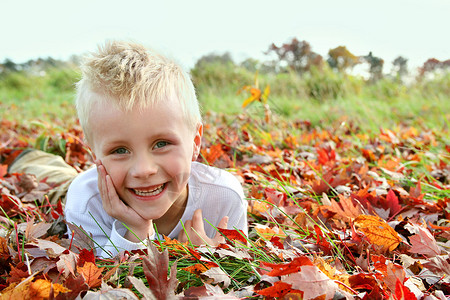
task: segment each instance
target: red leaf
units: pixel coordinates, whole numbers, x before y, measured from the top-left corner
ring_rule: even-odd
[[[81,274],[76,277],[74,277],[71,275],[65,280],[64,285],[67,288],[71,291],[65,294],[64,293],[64,297],[57,297],[57,299],[75,299],[81,292],[89,290],[89,287],[84,278]]]
[[[90,262],[94,264],[95,264],[95,255],[93,249],[89,250],[85,249],[82,249],[79,254],[79,259],[76,265],[82,267],[85,263],[86,262]]]
[[[228,229],[218,228],[218,229],[220,232],[222,234],[227,238],[227,243],[229,243],[229,241],[228,240],[233,241],[238,241],[244,244],[247,244],[247,240],[246,240],[244,232],[241,230]]]
[[[275,264],[263,262],[263,263],[266,267],[270,267],[273,269],[266,275],[273,276],[278,276],[291,274],[300,271],[302,266],[307,266],[307,265],[311,266],[314,264],[305,256],[301,256],[299,257],[295,257],[290,263],[284,264]]]
[[[402,208],[399,204],[399,200],[397,196],[395,194],[391,188],[388,193],[386,197],[387,206],[390,210],[390,216],[393,216],[397,214]]]
[[[255,290],[256,293],[263,296],[277,298],[282,297],[289,293],[292,289],[291,290],[292,285],[290,284],[279,281],[278,281],[273,284],[273,286],[263,289],[259,290]]]
[[[394,298],[398,300],[416,300],[417,298],[414,293],[411,292],[408,287],[404,286],[399,279],[398,281],[397,279]]]

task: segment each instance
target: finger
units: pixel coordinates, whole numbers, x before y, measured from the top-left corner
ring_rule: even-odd
[[[205,234],[204,225],[202,214],[202,210],[201,209],[197,209],[194,213],[193,217],[192,218],[192,227],[194,231],[201,235],[204,234]]]
[[[228,222],[229,218],[228,216],[224,216],[219,223],[217,227],[219,228],[226,229],[227,229]]]
[[[227,229],[227,226],[229,218],[230,217],[226,216],[222,218],[217,227],[217,228],[226,229]],[[214,240],[218,241],[222,243],[225,242],[225,238],[222,235],[219,230],[215,233]]]
[[[97,167],[98,175],[98,186],[101,198],[103,199],[104,201],[107,196],[106,179],[106,171],[104,167],[105,166],[100,165]]]
[[[192,221],[190,220],[186,220],[188,221],[184,222],[184,230],[181,230],[179,234],[179,241],[182,242],[186,242],[191,235],[192,231],[191,227],[192,225]]]

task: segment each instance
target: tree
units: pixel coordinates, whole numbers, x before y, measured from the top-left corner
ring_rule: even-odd
[[[430,58],[424,63],[422,67],[419,68],[419,76],[421,77],[425,76],[426,73],[430,73],[438,71],[445,71],[450,68],[450,58],[449,60],[441,61],[437,59],[433,58]]]
[[[2,70],[6,71],[10,71],[13,72],[18,70],[18,65],[11,60],[12,59],[6,58],[2,64],[1,63]]]
[[[363,58],[369,65],[370,81],[375,82],[382,78],[383,76],[382,70],[383,71],[384,60],[378,57],[374,56],[373,56],[372,52],[369,52],[369,54],[365,56],[363,56]]]
[[[304,73],[310,70],[311,66],[316,66],[320,67],[323,62],[322,56],[312,51],[310,44],[306,41],[300,41],[294,37],[289,43],[285,43],[279,47],[272,43],[268,50],[265,54],[275,53],[277,56],[279,61],[285,63],[287,67],[296,72],[300,74]]]
[[[360,63],[360,60],[358,56],[356,56],[349,51],[345,46],[339,46],[333,49],[330,49],[328,53],[329,57],[327,61],[331,68],[336,69],[339,71],[344,71],[344,73],[346,69],[353,68],[356,64]]]
[[[234,62],[229,52],[226,52],[222,54],[211,53],[203,56],[196,62],[195,67],[196,68],[203,66],[206,64],[211,64],[215,63],[224,64],[229,64],[229,63],[234,65]]]
[[[409,60],[401,56],[399,56],[393,61],[392,65],[393,63],[394,72],[396,73],[396,77],[400,80],[402,80],[403,77],[408,74],[407,63],[408,61]]]

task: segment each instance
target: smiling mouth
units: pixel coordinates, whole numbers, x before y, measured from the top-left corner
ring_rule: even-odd
[[[161,193],[163,190],[166,184],[165,183],[153,189],[149,190],[145,190],[131,189],[136,195],[141,196],[147,197],[151,196],[155,196]]]

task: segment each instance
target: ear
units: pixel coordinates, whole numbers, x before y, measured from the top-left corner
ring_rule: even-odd
[[[200,152],[202,135],[203,135],[203,125],[201,124],[199,124],[195,132],[194,140],[193,143],[194,143],[193,152],[192,161],[196,161]]]

